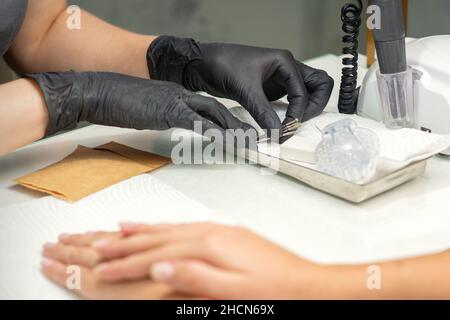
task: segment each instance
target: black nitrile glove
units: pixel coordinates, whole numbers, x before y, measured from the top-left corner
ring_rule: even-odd
[[[81,121],[86,121],[95,124],[137,129],[163,130],[176,127],[193,130],[195,121],[201,121],[203,133],[210,129],[218,129],[223,134],[225,129],[233,129],[242,128],[247,131],[250,127],[237,119],[224,106],[214,99],[197,95],[174,83],[136,78],[118,74],[86,72],[82,73],[72,72],[46,73],[26,75],[36,81],[43,92],[49,113],[49,121],[46,136],[68,128]]]
[[[275,101],[288,94],[289,105],[285,122],[297,119],[302,122],[306,121],[320,114],[327,104],[334,85],[333,80],[326,72],[309,67],[295,60],[289,51],[253,47],[240,45],[215,43],[207,44],[197,42],[191,39],[185,39],[166,36],[159,36],[150,46],[147,55],[149,70],[152,78],[159,80],[173,81],[182,85],[192,91],[204,91],[214,96],[232,99],[236,101],[246,108],[263,129],[280,129],[281,124],[269,101]]]

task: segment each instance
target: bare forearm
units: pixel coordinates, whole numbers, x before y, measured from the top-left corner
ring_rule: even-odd
[[[8,63],[19,72],[40,72],[73,70],[82,71],[105,71],[121,73],[144,78],[149,77],[146,59],[146,50],[155,37],[136,34],[123,30],[103,21],[87,12],[81,11],[81,29],[72,30],[66,27],[69,15],[66,11],[66,1],[58,0],[30,0],[26,17],[22,28],[7,56]]]
[[[47,109],[41,92],[36,83],[31,80],[25,79],[21,79],[0,86],[0,124],[0,156],[39,139],[43,137],[47,128],[48,116]]]
[[[359,266],[317,267],[322,270],[316,274],[321,276],[316,278],[319,290],[315,292],[320,298],[344,299],[450,299],[450,251],[443,254],[376,264],[372,265]]]

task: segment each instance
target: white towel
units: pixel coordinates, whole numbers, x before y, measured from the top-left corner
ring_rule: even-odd
[[[226,217],[214,212],[150,175],[144,174],[121,182],[72,204],[49,196],[22,204],[0,208],[0,299],[68,299],[75,298],[70,293],[51,283],[43,277],[40,271],[41,251],[44,243],[56,240],[58,235],[62,233],[84,232],[92,230],[117,230],[119,222],[139,222],[152,224],[163,223],[184,223],[209,221],[219,223],[231,224],[231,220]]]

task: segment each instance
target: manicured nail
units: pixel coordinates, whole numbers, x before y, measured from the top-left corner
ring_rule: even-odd
[[[158,281],[162,281],[162,282],[170,280],[174,275],[175,273],[175,269],[173,264],[169,263],[158,263],[153,265],[150,269],[150,274],[153,280]]]
[[[41,262],[41,266],[44,267],[49,267],[53,265],[54,263],[54,261],[50,259],[44,258],[43,258]]]
[[[45,248],[43,249],[50,249],[55,247],[57,245],[54,243],[45,243],[43,247]]]
[[[102,263],[104,264],[99,264],[98,266],[94,268],[94,272],[98,274],[102,273],[102,272],[108,268],[109,268],[109,264],[107,263]]]
[[[59,235],[58,239],[61,241],[67,240],[70,236],[70,234],[66,233],[62,233],[64,234]]]
[[[92,245],[92,247],[97,248],[103,248],[110,244],[111,242],[112,241],[105,239],[101,239],[103,240],[98,240],[93,242]]]
[[[129,222],[124,222],[119,224],[120,228],[120,229],[124,235],[127,235],[129,233],[133,233],[137,231],[139,226],[140,225],[135,223]]]
[[[138,224],[131,222],[122,222],[118,224],[120,225],[119,226],[123,229],[132,229],[137,227],[138,225]]]

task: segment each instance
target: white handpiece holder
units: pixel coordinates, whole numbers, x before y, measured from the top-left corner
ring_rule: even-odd
[[[408,67],[406,71],[392,74],[382,74],[378,69],[377,74],[377,79],[378,87],[383,113],[383,119],[386,126],[391,129],[410,128],[418,128],[417,117],[417,112],[415,104],[414,93],[415,80],[417,79],[417,73],[412,67]]]

